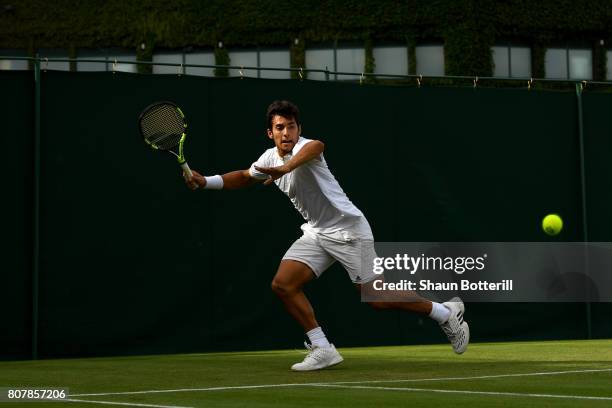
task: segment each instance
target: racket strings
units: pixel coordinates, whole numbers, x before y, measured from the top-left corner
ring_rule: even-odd
[[[147,142],[162,150],[168,150],[178,145],[185,130],[184,121],[182,115],[177,111],[176,107],[166,104],[162,104],[154,107],[143,115],[140,123],[143,136]]]

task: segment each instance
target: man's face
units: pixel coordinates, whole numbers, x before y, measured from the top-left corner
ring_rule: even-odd
[[[297,142],[299,138],[301,129],[293,118],[286,118],[276,114],[272,119],[272,129],[267,129],[268,137],[273,140],[277,148],[278,152],[281,156],[290,153]]]

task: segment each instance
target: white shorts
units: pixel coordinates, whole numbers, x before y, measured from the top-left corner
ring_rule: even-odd
[[[354,283],[367,283],[379,276],[372,271],[373,260],[376,256],[372,231],[365,217],[359,217],[351,226],[329,233],[316,232],[306,224],[301,227],[304,233],[300,238],[296,240],[283,257],[283,259],[295,260],[306,264],[318,278],[337,260],[341,263]]]

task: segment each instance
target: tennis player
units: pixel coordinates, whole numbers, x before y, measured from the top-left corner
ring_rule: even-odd
[[[283,303],[287,311],[303,328],[310,342],[305,344],[309,352],[303,361],[295,364],[291,368],[296,371],[318,370],[335,365],[343,361],[343,357],[328,340],[323,330],[317,322],[312,306],[303,291],[304,285],[322,274],[336,261],[341,263],[358,289],[365,291],[371,290],[372,282],[381,276],[373,272],[372,263],[367,261],[376,257],[372,231],[364,215],[348,198],[328,168],[323,154],[324,146],[323,142],[302,137],[298,107],[289,101],[274,101],[267,109],[267,134],[275,146],[267,150],[247,169],[206,177],[194,170],[192,177],[185,175],[186,184],[192,189],[236,189],[262,182],[266,185],[274,183],[290,200],[306,221],[301,227],[303,235],[292,244],[283,257],[272,281],[272,289]],[[450,341],[455,352],[461,355],[469,344],[469,325],[463,320],[464,304],[458,297],[442,304],[423,299],[412,293],[409,301],[403,302],[372,301],[367,303],[377,309],[399,309],[428,316],[438,323]]]

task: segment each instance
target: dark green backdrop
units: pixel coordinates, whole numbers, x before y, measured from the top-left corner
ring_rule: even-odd
[[[325,141],[328,164],[351,199],[366,213],[378,241],[541,241],[540,218],[548,212],[560,212],[566,225],[558,240],[574,241],[583,239],[577,101],[575,93],[496,89],[391,87],[337,83],[91,73],[42,72],[40,244],[39,353],[41,357],[104,355],[300,347],[302,333],[270,291],[270,282],[283,252],[300,234],[301,219],[286,197],[274,187],[257,186],[241,191],[187,191],[176,164],[168,155],[148,150],[138,135],[136,119],[143,107],[156,100],[171,99],[182,107],[190,123],[187,155],[192,167],[210,175],[247,167],[271,144],[265,135],[265,107],[274,99],[289,98],[301,106],[304,136]],[[34,92],[32,72],[0,72],[1,89],[10,97],[0,98],[0,115],[5,152],[2,244],[3,250],[2,320],[7,329],[0,338],[1,358],[28,358],[32,342],[32,252]],[[345,272],[337,265],[307,289],[329,338],[341,346],[445,342],[437,326],[428,320],[392,312],[374,312],[361,303]],[[474,341],[587,337],[585,304],[472,304],[467,306]],[[612,170],[606,155],[611,150],[610,123],[606,116],[612,95],[584,93],[588,215],[591,240],[609,241],[611,195],[608,184]],[[610,304],[593,304],[593,337],[611,337]]]

